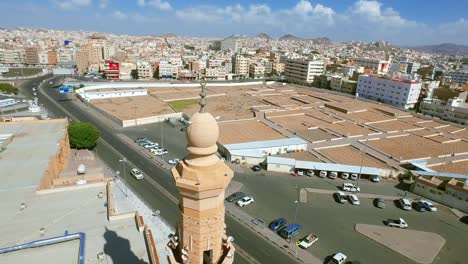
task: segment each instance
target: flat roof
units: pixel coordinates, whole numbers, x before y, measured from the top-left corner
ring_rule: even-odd
[[[0,164],[2,180],[0,182],[0,191],[18,188],[30,188],[37,189],[41,179],[42,175],[47,169],[51,157],[57,154],[59,150],[59,141],[64,138],[67,132],[68,121],[65,119],[56,119],[52,120],[44,120],[17,122],[0,122],[0,134],[12,134],[12,140],[0,154]]]
[[[236,144],[230,144],[224,145],[225,148],[230,151],[234,150],[249,149],[258,149],[276,147],[286,146],[307,144],[307,142],[299,138],[286,138],[284,139],[273,140],[261,141],[251,142]]]
[[[282,139],[286,138],[285,136],[263,123],[259,121],[255,120],[247,120],[249,121],[244,121],[222,122],[218,123],[219,127],[220,135],[218,140],[221,144],[225,145],[229,145],[243,143],[260,141]]]
[[[370,167],[338,164],[330,163],[325,163],[306,161],[296,161],[295,169],[300,169],[318,170],[331,171],[341,172],[354,173],[358,173],[370,175],[379,175],[380,173],[379,169]]]

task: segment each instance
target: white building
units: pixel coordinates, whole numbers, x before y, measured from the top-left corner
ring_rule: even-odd
[[[353,60],[354,64],[355,64],[362,67],[376,70],[378,74],[386,74],[388,71],[390,62],[386,60],[371,59],[365,58],[357,58]]]
[[[139,61],[138,63],[137,61],[138,78],[140,79],[147,80],[152,78],[153,74],[153,72],[151,64],[147,62],[143,61]]]
[[[48,51],[46,50],[41,50],[39,51],[38,52],[39,64],[47,65],[48,63]]]
[[[0,63],[9,64],[19,64],[23,62],[24,60],[24,50],[17,49],[13,50],[7,49],[0,49]]]
[[[323,74],[325,69],[325,64],[323,60],[314,60],[292,59],[287,59],[285,69],[285,76],[286,80],[294,83],[309,84],[313,82],[314,76],[318,76]]]
[[[210,59],[208,60],[207,61],[207,67],[212,68],[218,67],[222,66],[222,65],[225,60],[223,59]]]
[[[206,68],[202,71],[204,71],[205,78],[209,80],[225,80],[226,76],[226,71],[225,67],[221,66],[220,67],[210,68]]]
[[[232,61],[233,69],[233,73],[240,76],[245,76],[245,77],[249,75],[249,58],[244,57],[240,55],[235,55],[237,56],[233,56]]]
[[[421,105],[420,109],[421,113],[435,117],[445,120],[464,125],[468,125],[468,103],[464,103],[468,95],[468,92],[463,92],[457,98],[449,99],[445,105],[440,99],[434,99],[428,98],[424,99]]]
[[[177,78],[178,66],[173,64],[168,61],[160,61],[159,66],[159,78],[162,79],[173,79]]]
[[[411,79],[407,78],[386,76],[370,75],[360,75],[358,80],[357,91],[357,95],[361,97],[406,109],[414,107],[418,100],[421,91],[422,83],[418,80]]]

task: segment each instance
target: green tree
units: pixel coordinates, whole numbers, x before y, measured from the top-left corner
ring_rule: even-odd
[[[153,77],[155,79],[159,79],[159,68],[158,66],[154,72]]]
[[[18,88],[15,87],[10,84],[6,83],[0,83],[0,92],[8,94],[18,94]]]
[[[138,70],[136,68],[135,70],[131,70],[131,75],[133,79],[138,80],[139,78],[138,74]]]
[[[76,122],[69,125],[68,130],[70,146],[77,149],[91,149],[95,147],[96,143],[99,138],[100,134],[97,128],[90,123],[82,122]]]

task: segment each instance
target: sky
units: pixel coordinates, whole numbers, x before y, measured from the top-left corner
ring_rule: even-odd
[[[265,33],[276,38],[286,34],[291,34],[306,38],[328,37],[334,41],[350,41],[354,40],[369,41],[382,40],[405,46],[447,43],[468,44],[468,4],[466,0],[446,0],[442,1],[426,0],[281,0],[272,1],[264,0],[204,0],[198,1],[176,0],[0,0],[0,26],[9,28],[22,27],[93,31],[137,35],[157,35],[169,33],[185,36],[214,37],[220,38],[235,34],[254,36],[260,33]]]

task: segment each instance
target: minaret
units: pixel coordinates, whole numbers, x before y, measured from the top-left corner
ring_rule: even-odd
[[[219,131],[217,123],[213,116],[205,111],[206,100],[205,81],[200,84],[202,88],[200,104],[200,110],[191,117],[191,123],[187,129],[186,135],[188,143],[189,156],[183,160],[171,171],[179,192],[179,207],[180,213],[177,234],[172,237],[168,245],[169,252],[168,257],[170,263],[211,264],[219,263],[228,264],[233,263],[235,250],[231,242],[232,238],[226,236],[224,197],[225,199],[225,190],[233,176],[233,171],[222,161],[216,156]]]

